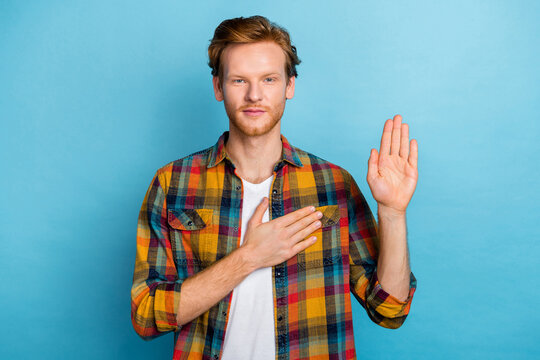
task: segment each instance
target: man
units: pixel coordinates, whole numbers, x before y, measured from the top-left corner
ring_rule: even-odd
[[[286,100],[293,98],[299,60],[287,32],[262,16],[226,20],[219,25],[209,47],[215,97],[224,103],[229,120],[229,128],[212,147],[175,161],[158,170],[146,194],[139,217],[137,239],[137,254],[132,292],[132,322],[138,334],[147,340],[171,331],[175,332],[174,359],[260,359],[355,358],[350,291],[362,305],[373,321],[384,327],[398,328],[407,316],[417,283],[409,267],[405,214],[417,182],[417,143],[408,139],[408,128],[399,115],[385,123],[379,153],[373,148],[369,161],[367,180],[378,207],[379,229],[355,181],[344,169],[290,145],[279,129]]]

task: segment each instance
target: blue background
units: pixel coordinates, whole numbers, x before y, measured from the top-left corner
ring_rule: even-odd
[[[206,50],[214,29],[225,18],[262,14],[289,29],[301,59],[295,98],[287,103],[282,130],[291,143],[346,168],[352,173],[375,211],[375,206],[365,179],[370,148],[378,146],[384,120],[398,113],[410,124],[412,137],[418,138],[420,179],[408,213],[411,265],[419,283],[409,318],[399,330],[383,329],[372,323],[358,303],[353,300],[355,338],[358,358],[393,359],[526,359],[539,357],[540,312],[538,308],[539,206],[539,29],[539,1],[350,1],[346,2],[276,1],[255,5],[251,2],[106,1],[4,1],[0,2],[0,136],[2,201],[0,206],[1,352],[5,359],[170,359],[173,346],[172,333],[147,343],[137,336],[130,323],[130,292],[135,252],[136,219],[144,194],[157,167],[213,144],[229,124],[222,104],[214,101]]]

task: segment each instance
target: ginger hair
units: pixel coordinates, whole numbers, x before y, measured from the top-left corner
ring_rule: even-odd
[[[223,52],[228,45],[233,44],[240,44],[253,43],[267,41],[272,41],[281,47],[286,56],[285,71],[287,75],[287,83],[291,77],[298,77],[296,67],[301,61],[297,55],[296,47],[291,44],[290,36],[286,29],[270,21],[266,18],[262,16],[252,16],[246,18],[240,17],[224,20],[215,30],[214,35],[210,42],[208,49],[209,64],[212,76],[218,76],[221,83],[223,74],[221,59]]]

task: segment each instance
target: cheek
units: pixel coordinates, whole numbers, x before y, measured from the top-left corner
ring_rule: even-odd
[[[287,96],[285,89],[281,88],[280,89],[276,91],[273,95],[273,104],[276,106],[282,107],[285,106],[286,100],[286,94]]]
[[[240,90],[241,89],[235,89],[233,90],[229,89],[223,92],[224,99],[224,103],[227,105],[225,106],[233,107],[236,105],[241,104],[242,94]]]
[[[268,93],[267,91],[268,98],[272,100],[272,103],[277,104],[279,104],[283,102],[286,98],[286,89],[282,87],[277,87],[275,88],[269,89]]]
[[[230,93],[226,91],[224,91],[223,94],[223,101],[226,108],[230,108],[234,102],[230,95]]]

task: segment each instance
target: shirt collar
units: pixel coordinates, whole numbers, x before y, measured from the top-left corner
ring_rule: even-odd
[[[208,163],[207,168],[212,167],[220,163],[224,158],[230,159],[228,155],[225,150],[225,143],[228,141],[229,131],[225,131],[219,138],[216,144],[212,147],[210,152],[208,156]],[[286,136],[281,135],[282,147],[282,153],[280,162],[285,161],[293,165],[298,167],[302,167],[303,165],[295,149],[291,145],[285,137]]]

